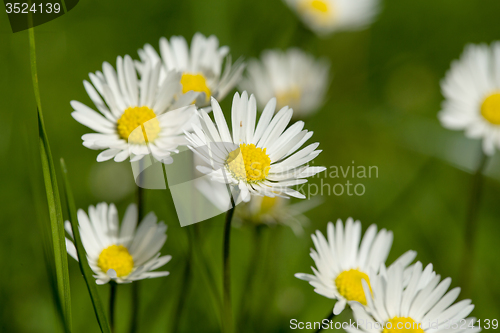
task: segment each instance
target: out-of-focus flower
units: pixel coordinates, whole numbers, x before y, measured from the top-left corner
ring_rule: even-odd
[[[99,111],[98,112],[78,101],[71,101],[71,105],[75,110],[72,114],[74,119],[98,133],[90,133],[82,136],[84,146],[91,149],[99,150],[106,149],[97,156],[97,161],[101,162],[113,158],[117,162],[123,161],[130,157],[132,161],[139,160],[149,154],[166,163],[171,161],[170,153],[177,152],[178,145],[185,144],[184,130],[190,126],[190,120],[195,113],[196,107],[188,105],[199,95],[195,92],[182,93],[182,87],[179,82],[181,74],[174,71],[167,72],[164,78],[160,79],[160,64],[153,64],[149,61],[145,61],[141,67],[141,79],[137,78],[136,69],[130,56],[117,57],[117,71],[107,62],[103,62],[103,71],[89,74],[92,84],[85,80],[84,86],[89,96]]]
[[[244,64],[241,58],[232,65],[231,57],[229,54],[229,47],[225,46],[219,47],[219,41],[215,35],[206,37],[200,33],[196,33],[193,37],[190,48],[183,36],[173,36],[168,40],[164,37],[160,39],[160,57],[156,51],[150,44],[146,44],[143,49],[139,49],[139,56],[144,60],[148,59],[154,63],[161,62],[163,66],[163,71],[167,72],[173,70],[179,71],[183,74],[180,80],[183,92],[195,91],[200,93],[196,101],[196,105],[202,107],[210,104],[210,98],[213,97],[220,101],[239,83],[244,69]]]
[[[317,197],[292,204],[289,198],[260,196],[252,196],[249,202],[243,204],[240,197],[233,195],[233,201],[232,203],[227,184],[211,181],[199,177],[196,181],[196,188],[209,202],[221,212],[225,212],[234,205],[237,206],[233,225],[237,227],[245,226],[257,227],[265,225],[271,226],[284,225],[288,226],[293,230],[296,235],[303,235],[303,227],[308,225],[310,221],[303,213],[321,204],[322,199]]]
[[[362,29],[373,22],[379,11],[380,4],[380,0],[284,0],[287,5],[292,9],[311,30],[320,35],[324,35],[341,30],[357,30]]]
[[[441,111],[438,116],[443,126],[453,130],[464,130],[467,137],[482,139],[483,149],[486,154],[493,155],[496,148],[500,149],[500,42],[495,42],[490,47],[486,45],[468,45],[458,61],[454,61],[441,84],[442,92],[445,98]]]
[[[255,94],[259,106],[262,107],[273,97],[277,97],[277,109],[288,106],[294,110],[294,117],[301,118],[317,111],[324,101],[325,94],[328,88],[329,78],[329,63],[325,59],[317,60],[311,55],[306,53],[299,49],[292,48],[284,52],[277,50],[269,50],[264,52],[261,57],[261,61],[253,60],[249,63],[247,71],[248,75],[242,81],[240,85],[241,89]]]
[[[289,199],[280,197],[269,197],[253,196],[249,202],[239,205],[236,211],[236,218],[235,222],[242,224],[249,224],[253,226],[266,225],[285,225],[290,227],[297,236],[303,234],[303,227],[309,224],[309,219],[303,213],[319,205],[322,201],[315,198],[311,200],[306,200],[292,204]]]
[[[208,166],[198,166],[199,171],[209,175],[215,181],[230,184],[238,187],[241,192],[241,198],[245,201],[250,200],[250,194],[273,197],[277,196],[305,198],[305,196],[290,187],[307,182],[307,178],[326,169],[322,167],[309,167],[306,163],[314,159],[321,151],[316,149],[320,143],[315,143],[299,150],[306,141],[311,137],[313,133],[303,130],[304,123],[300,121],[287,128],[292,116],[293,111],[286,106],[274,115],[276,99],[271,99],[264,109],[257,124],[256,117],[257,110],[255,96],[249,96],[244,91],[241,96],[237,92],[234,96],[231,116],[232,132],[230,132],[227,122],[217,101],[212,97],[212,105],[215,123],[203,109],[199,111],[201,128],[193,124],[194,133],[186,133],[191,149],[202,157]]]
[[[157,216],[152,212],[145,216],[138,228],[138,214],[136,206],[132,203],[127,209],[120,228],[116,208],[113,204],[100,203],[95,207],[90,205],[88,215],[81,208],[77,213],[81,238],[88,259],[89,265],[94,272],[97,284],[104,284],[112,280],[118,283],[127,283],[142,279],[159,277],[169,275],[168,271],[152,272],[152,271],[166,264],[171,259],[170,255],[160,257],[160,251],[167,238],[166,232],[167,226],[162,222],[157,223]],[[66,238],[66,247],[69,255],[78,261],[75,246],[70,240]],[[73,237],[70,223],[68,220],[65,224],[66,231]]]
[[[315,288],[315,292],[328,298],[337,300],[332,313],[337,315],[343,311],[347,303],[351,301],[356,301],[367,306],[367,300],[363,289],[362,280],[366,281],[367,285],[372,289],[371,278],[385,262],[392,246],[393,236],[392,232],[382,229],[377,234],[377,227],[374,223],[368,228],[361,241],[361,223],[348,217],[345,228],[341,220],[337,221],[336,226],[330,221],[327,227],[327,240],[319,230],[311,236],[316,249],[311,249],[311,256],[316,264],[316,268],[312,268],[314,275],[299,273],[295,275],[298,279],[306,280]],[[404,267],[408,266],[415,258],[416,252],[408,251],[397,259],[392,265],[400,264]]]
[[[423,333],[466,332],[473,333],[481,330],[478,326],[473,327],[476,318],[466,318],[472,311],[474,307],[468,299],[453,304],[460,292],[460,288],[455,288],[447,292],[452,279],[447,278],[440,282],[440,276],[433,273],[431,263],[422,271],[422,263],[418,262],[409,269],[410,273],[408,278],[404,268],[400,265],[394,265],[385,271],[385,267],[379,274],[372,278],[372,286],[363,280],[363,287],[365,292],[367,303],[366,307],[354,301],[351,305],[355,319],[363,324],[357,327],[353,326],[345,330],[350,333],[393,333],[405,331],[415,333]],[[409,277],[409,283],[404,283]]]

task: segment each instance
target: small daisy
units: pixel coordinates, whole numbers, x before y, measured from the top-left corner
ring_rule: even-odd
[[[409,284],[404,283],[406,273],[401,265],[394,265],[373,278],[371,287],[364,281],[363,285],[368,304],[367,308],[356,302],[351,304],[355,319],[360,323],[359,328],[347,328],[348,333],[389,333],[408,332],[412,333],[479,332],[480,327],[473,327],[476,318],[466,318],[472,311],[474,307],[469,299],[454,303],[460,292],[460,288],[455,288],[447,292],[452,279],[447,278],[440,282],[440,276],[435,274],[432,270],[432,265],[428,265],[423,271],[421,262],[418,262],[410,268]]]
[[[104,284],[112,280],[118,283],[127,283],[137,280],[159,277],[169,275],[167,271],[156,272],[152,271],[166,264],[171,259],[170,255],[160,257],[159,251],[163,246],[167,238],[166,232],[167,226],[162,222],[157,223],[157,216],[152,212],[145,216],[137,228],[138,214],[135,204],[131,204],[127,209],[121,225],[119,227],[117,208],[112,204],[100,203],[95,207],[90,205],[88,215],[81,209],[77,212],[81,239],[88,259],[89,265],[94,272],[97,284]],[[68,253],[78,261],[75,247],[71,240],[66,239],[66,246]],[[70,223],[68,220],[65,224],[66,231],[73,237]]]
[[[442,92],[445,98],[441,111],[438,116],[443,126],[453,130],[464,130],[467,137],[482,139],[483,149],[486,154],[493,155],[496,149],[500,149],[500,42],[495,42],[490,47],[486,45],[468,45],[458,61],[454,61],[441,84]]]
[[[169,72],[160,80],[160,64],[154,65],[146,61],[141,67],[141,79],[137,78],[136,69],[130,56],[117,57],[117,71],[107,62],[103,62],[103,71],[89,74],[92,84],[85,80],[84,86],[89,96],[99,111],[98,112],[78,101],[71,101],[71,105],[75,111],[71,114],[74,119],[98,133],[90,133],[82,136],[84,146],[96,150],[106,149],[97,156],[97,162],[105,161],[113,158],[117,162],[123,161],[130,157],[132,161],[139,160],[146,155],[151,154],[157,159],[167,163],[171,162],[170,154],[177,151],[178,145],[185,144],[183,132],[189,125],[189,121],[195,113],[195,107],[189,105],[198,95],[194,92],[182,93],[182,88],[179,82],[181,74],[174,71]]]
[[[271,197],[275,196],[305,198],[305,196],[290,187],[308,182],[306,178],[326,169],[322,167],[310,167],[305,164],[317,157],[321,151],[316,149],[320,143],[314,143],[300,150],[303,144],[312,136],[312,132],[303,129],[304,123],[300,121],[286,129],[292,117],[293,111],[286,106],[274,115],[277,100],[271,99],[264,109],[257,124],[256,117],[257,110],[255,97],[243,92],[241,97],[237,92],[234,96],[231,115],[232,133],[230,131],[218,102],[212,97],[212,107],[215,120],[215,124],[204,110],[199,111],[201,128],[193,124],[194,133],[186,133],[191,148],[203,158],[210,167],[197,167],[201,172],[211,175],[213,180],[237,186],[241,192],[242,199],[247,202],[250,198],[250,194]]]
[[[295,12],[309,28],[319,35],[324,35],[341,30],[357,30],[362,29],[374,21],[375,17],[379,13],[380,0],[284,0],[287,5]]]
[[[242,224],[250,224],[254,226],[263,225],[285,225],[290,227],[297,236],[303,234],[303,227],[309,224],[309,219],[303,213],[319,205],[322,200],[307,200],[291,204],[290,199],[279,197],[253,196],[249,202],[238,206],[236,213],[236,222]]]
[[[380,266],[384,264],[391,249],[393,238],[392,232],[382,229],[377,234],[377,227],[374,223],[368,228],[361,241],[361,223],[348,217],[345,228],[340,218],[335,225],[329,221],[327,228],[328,241],[319,230],[311,236],[316,249],[311,249],[311,256],[315,263],[317,268],[312,267],[314,275],[298,273],[294,276],[300,279],[307,281],[315,288],[315,292],[328,298],[337,300],[332,313],[336,315],[342,312],[349,301],[356,301],[366,306],[367,302],[361,281],[365,280],[370,287],[370,277],[379,270]],[[408,266],[416,256],[416,252],[408,251],[397,259],[393,264],[400,264],[404,267]]]
[[[182,76],[180,80],[183,92],[195,91],[200,93],[196,101],[197,106],[206,106],[210,104],[210,98],[213,97],[220,101],[237,85],[241,78],[244,67],[243,61],[239,60],[232,64],[228,46],[219,47],[219,41],[216,36],[212,36],[206,37],[200,33],[196,33],[193,38],[190,49],[185,39],[183,36],[172,36],[169,41],[164,37],[160,39],[160,50],[161,58],[150,44],[146,44],[143,49],[139,49],[139,55],[143,60],[149,59],[154,63],[161,62],[163,65],[163,70],[167,72],[173,70],[182,72]]]
[[[296,48],[292,48],[285,52],[277,50],[269,50],[264,52],[261,57],[261,61],[254,60],[249,63],[247,72],[247,76],[240,85],[241,89],[255,94],[259,106],[263,107],[272,97],[276,97],[278,109],[288,106],[294,109],[294,117],[302,117],[310,114],[316,111],[323,104],[325,94],[328,88],[329,74],[329,64],[325,59],[317,60],[311,55],[304,52]]]

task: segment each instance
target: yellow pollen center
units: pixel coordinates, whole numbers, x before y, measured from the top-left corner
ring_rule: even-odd
[[[238,180],[243,180],[250,183],[253,183],[261,181],[265,179],[269,173],[271,160],[266,153],[266,148],[263,149],[255,146],[254,144],[240,144],[240,147],[229,153],[229,154],[226,160],[226,167],[234,178]]]
[[[369,278],[366,274],[362,272],[357,269],[351,269],[342,272],[336,277],[335,282],[338,291],[346,300],[351,301],[357,301],[363,305],[367,305],[367,303],[362,283],[363,278],[367,282],[371,292],[371,287]]]
[[[263,197],[261,202],[260,209],[260,214],[265,214],[270,212],[275,206],[277,202],[278,198],[279,197],[269,197],[265,196],[267,197]]]
[[[139,144],[144,144],[147,142],[153,142],[158,136],[160,132],[160,124],[153,110],[145,106],[139,107],[130,107],[125,110],[123,114],[117,122],[117,129],[121,138],[126,140],[130,143]],[[134,130],[140,126],[142,130]]]
[[[500,92],[498,92],[488,96],[483,102],[481,108],[481,113],[484,118],[489,122],[495,125],[500,125]]]
[[[183,89],[183,93],[186,93],[190,91],[202,92],[205,93],[207,103],[211,96],[211,92],[206,82],[206,78],[201,74],[196,74],[184,73],[181,78],[181,82]]]
[[[424,331],[421,327],[421,323],[417,323],[416,321],[409,317],[395,317],[386,322],[384,328],[383,333],[424,333]]]
[[[311,7],[315,10],[324,13],[328,12],[328,6],[325,1],[318,0],[314,0],[312,1],[311,2]]]
[[[298,103],[299,104],[301,97],[301,93],[300,89],[296,87],[293,87],[288,90],[281,92],[276,93],[276,97],[278,108],[281,108],[285,106],[296,107]]]
[[[327,1],[321,0],[303,0],[300,4],[299,6],[299,10],[306,13],[316,14],[323,15],[328,13],[331,9]]]
[[[128,276],[132,271],[134,266],[134,261],[128,250],[125,246],[121,245],[112,245],[102,250],[99,256],[97,264],[100,269],[106,274],[109,269],[113,269],[116,273],[118,277]]]

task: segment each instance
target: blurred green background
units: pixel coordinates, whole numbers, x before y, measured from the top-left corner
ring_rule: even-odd
[[[462,134],[442,129],[436,117],[442,100],[439,84],[452,60],[458,58],[466,43],[489,43],[500,38],[500,0],[454,0],[384,1],[381,15],[369,29],[358,32],[343,32],[321,39],[305,34],[301,39],[293,38],[299,21],[280,0],[152,1],[99,2],[82,0],[71,12],[51,22],[35,28],[39,77],[45,120],[54,158],[64,157],[68,166],[77,206],[83,208],[101,201],[115,202],[122,217],[127,205],[135,200],[135,189],[129,163],[96,162],[97,153],[82,146],[80,136],[90,130],[72,119],[69,101],[76,100],[92,105],[81,83],[90,73],[101,69],[103,60],[115,64],[117,55],[129,54],[137,59],[137,49],[148,43],[157,47],[160,36],[183,35],[189,40],[195,32],[217,35],[223,45],[230,46],[233,59],[257,57],[263,49],[299,46],[316,55],[330,58],[334,75],[325,106],[305,124],[323,151],[314,164],[330,166],[378,166],[380,177],[369,179],[323,179],[323,183],[363,183],[367,189],[364,196],[324,196],[325,202],[307,214],[312,221],[301,238],[286,228],[265,229],[261,260],[256,268],[247,266],[254,247],[251,229],[233,229],[232,259],[235,316],[243,302],[252,309],[252,322],[239,332],[288,332],[291,318],[301,321],[320,321],[333,307],[332,301],[314,293],[312,287],[292,275],[297,272],[310,272],[309,248],[313,246],[309,234],[318,229],[324,232],[328,221],[351,216],[362,221],[364,231],[372,222],[395,232],[389,263],[409,248],[418,251],[418,260],[433,264],[439,274],[453,277],[452,287],[458,285],[465,215],[472,177],[470,172],[479,158],[480,143],[464,139]],[[60,328],[54,308],[43,258],[41,233],[37,218],[48,224],[37,147],[36,109],[30,73],[27,31],[11,34],[6,14],[0,14],[0,88],[1,94],[0,129],[0,201],[2,209],[0,216],[0,332],[58,332]],[[141,281],[140,332],[169,332],[179,295],[187,249],[187,231],[181,228],[170,208],[168,191],[146,191],[146,211],[153,211],[169,225],[167,242],[161,253],[174,255],[167,267],[170,277]],[[497,155],[489,165],[480,212],[473,276],[473,288],[460,298],[471,298],[476,307],[472,315],[481,319],[492,319],[500,315],[500,246],[499,163]],[[186,297],[186,307],[181,320],[181,332],[219,332],[218,309],[214,309],[206,285],[195,268],[193,285]],[[75,332],[98,332],[92,306],[76,262],[70,258],[71,289]],[[205,254],[220,279],[223,217],[201,223]],[[117,332],[124,332],[128,323],[130,286],[118,288]],[[254,292],[242,290],[243,282],[251,270],[256,270]],[[107,301],[108,286],[100,286],[103,301]],[[228,110],[231,98],[222,101],[223,109]]]

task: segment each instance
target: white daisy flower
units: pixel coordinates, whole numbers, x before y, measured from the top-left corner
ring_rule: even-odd
[[[263,225],[285,225],[290,227],[296,235],[302,235],[304,226],[308,225],[310,221],[304,213],[320,204],[322,200],[306,200],[296,203],[291,203],[290,199],[279,197],[253,196],[249,202],[238,206],[236,213],[235,225],[242,224],[250,224],[254,226]]]
[[[324,35],[341,30],[357,30],[362,29],[373,22],[380,9],[380,0],[284,0],[287,5],[291,8],[312,31],[319,35]]]
[[[141,67],[141,79],[137,78],[136,69],[130,56],[117,57],[117,71],[107,62],[103,62],[103,71],[89,74],[92,84],[85,80],[84,86],[89,96],[99,111],[98,112],[78,101],[71,101],[71,105],[75,111],[71,114],[74,119],[98,133],[90,133],[82,136],[83,145],[91,149],[99,150],[106,149],[97,156],[97,161],[101,162],[112,158],[119,163],[130,157],[134,161],[139,160],[146,155],[151,154],[157,159],[167,163],[171,162],[170,154],[177,151],[178,145],[185,144],[185,138],[182,132],[189,126],[189,122],[195,113],[195,106],[187,106],[199,95],[193,91],[182,95],[182,88],[179,82],[181,74],[174,71],[169,72],[160,80],[160,64],[154,65],[147,60]]]
[[[160,251],[167,238],[166,232],[167,227],[162,221],[158,223],[156,215],[152,212],[145,216],[137,228],[138,214],[135,204],[131,204],[127,209],[121,225],[119,227],[117,208],[112,204],[101,203],[95,206],[90,206],[88,215],[81,208],[77,214],[81,239],[88,259],[89,265],[94,272],[97,284],[104,284],[112,280],[118,283],[128,283],[133,281],[170,275],[167,271],[156,272],[152,271],[166,264],[171,259],[170,255],[160,257]],[[66,237],[66,247],[69,255],[78,260],[74,244]],[[66,220],[65,227],[67,232],[73,237],[70,222]]]
[[[303,129],[304,124],[301,120],[286,129],[292,117],[293,110],[285,107],[274,115],[276,100],[272,98],[264,109],[257,124],[256,117],[257,110],[255,97],[243,92],[241,97],[237,92],[234,96],[231,115],[232,133],[230,131],[218,102],[212,97],[212,106],[215,120],[215,124],[204,110],[199,111],[201,127],[193,125],[194,133],[186,133],[191,148],[203,158],[209,167],[197,167],[201,172],[211,175],[212,180],[238,186],[243,200],[248,201],[251,194],[271,197],[275,196],[305,198],[305,196],[290,187],[308,182],[306,178],[326,169],[322,167],[310,167],[305,164],[314,159],[321,151],[316,149],[320,143],[314,143],[296,152],[313,134]]]
[[[200,93],[196,101],[197,106],[206,106],[210,104],[210,98],[213,97],[220,101],[238,84],[244,69],[244,62],[240,59],[233,64],[229,52],[229,47],[225,46],[219,47],[219,40],[213,35],[206,37],[200,33],[196,33],[193,38],[190,49],[185,39],[183,36],[172,36],[169,41],[164,37],[160,39],[160,50],[161,58],[150,44],[146,44],[143,49],[138,50],[140,58],[144,60],[149,59],[154,63],[161,62],[163,65],[163,71],[167,72],[173,70],[182,72],[182,76],[180,80],[183,92],[195,91]]]
[[[363,285],[367,299],[368,306],[364,307],[358,303],[351,304],[355,319],[360,323],[357,328],[347,328],[348,333],[394,333],[406,331],[414,333],[479,332],[480,328],[474,326],[475,318],[466,318],[472,311],[474,307],[469,299],[454,303],[460,292],[460,288],[455,288],[447,292],[452,279],[447,278],[440,282],[440,276],[433,273],[431,263],[422,271],[422,264],[418,262],[410,268],[409,283],[404,284],[405,276],[404,268],[400,265],[394,265],[386,270],[382,269],[380,274],[373,278],[371,288],[365,280]]]
[[[317,110],[322,104],[328,87],[329,75],[329,63],[326,59],[316,60],[312,55],[308,54],[297,48],[292,48],[284,52],[277,50],[269,50],[264,52],[261,57],[261,61],[253,60],[249,63],[247,71],[247,76],[240,85],[241,89],[255,94],[259,106],[263,107],[272,97],[276,97],[278,109],[288,106],[294,109],[294,117],[301,117],[309,115]]]
[[[330,221],[327,226],[327,240],[319,230],[311,236],[316,249],[311,249],[311,256],[317,266],[312,268],[314,275],[297,273],[295,277],[307,281],[315,288],[315,292],[328,298],[337,300],[332,313],[336,315],[342,312],[348,302],[353,301],[366,305],[367,303],[363,289],[362,283],[364,279],[370,287],[370,279],[385,262],[392,246],[393,232],[382,229],[377,234],[377,227],[374,223],[367,229],[361,241],[361,223],[348,217],[345,228],[340,218],[335,225]],[[393,264],[400,264],[404,267],[408,266],[416,256],[416,252],[408,251],[397,259]]]
[[[495,42],[490,47],[486,45],[468,45],[458,61],[454,61],[441,84],[442,92],[445,98],[441,111],[438,116],[443,126],[453,130],[464,130],[467,137],[482,139],[484,153],[494,155],[495,148],[500,149],[500,42]]]

